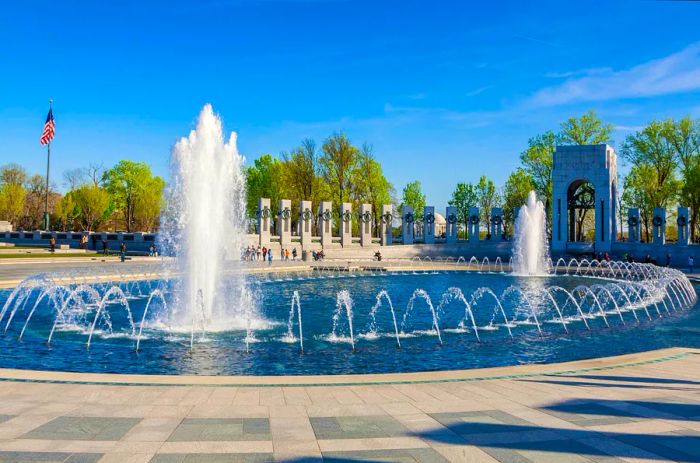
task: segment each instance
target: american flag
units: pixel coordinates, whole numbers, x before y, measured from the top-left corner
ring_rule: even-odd
[[[54,118],[52,113],[52,109],[50,109],[47,116],[46,120],[40,140],[40,143],[43,145],[47,144],[54,138],[55,130]]]

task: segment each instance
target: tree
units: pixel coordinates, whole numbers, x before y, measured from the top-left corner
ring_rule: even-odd
[[[518,169],[510,174],[504,186],[502,195],[503,199],[503,226],[505,235],[510,235],[517,214],[517,210],[526,203],[529,192],[534,190],[534,185],[531,177],[522,169]]]
[[[72,196],[78,211],[78,218],[81,224],[83,230],[94,231],[104,222],[111,212],[110,203],[110,195],[105,189],[93,184],[85,184],[70,192],[69,195]]]
[[[76,218],[79,214],[73,195],[69,193],[65,195],[58,201],[54,210],[54,216],[52,223],[57,224],[53,227],[64,231],[72,230]]]
[[[599,119],[595,111],[590,110],[578,118],[572,117],[561,125],[561,131],[560,136],[562,144],[581,145],[586,145],[607,143],[611,141],[611,137],[614,127],[612,124],[606,123]]]
[[[628,207],[634,207],[639,208],[641,221],[644,227],[646,242],[650,240],[651,221],[653,217],[653,209],[657,207],[666,207],[672,203],[675,199],[680,185],[673,173],[669,179],[659,189],[658,172],[653,165],[641,163],[633,166],[626,178],[624,182],[623,201]]]
[[[110,194],[115,208],[122,213],[125,226],[127,231],[130,232],[134,229],[137,206],[138,202],[145,196],[153,193],[148,189],[157,187],[158,182],[154,182],[150,167],[145,162],[136,162],[127,160],[123,160],[103,174],[103,180],[105,187]]]
[[[306,200],[316,201],[319,187],[318,173],[320,168],[317,151],[315,143],[312,139],[304,139],[300,146],[296,148],[289,154],[282,154],[284,164],[283,169],[284,177],[284,181],[288,188],[289,192],[295,196],[292,198],[299,201]]]
[[[476,187],[476,192],[479,198],[478,202],[480,209],[481,220],[486,224],[486,228],[490,234],[491,210],[501,202],[494,182],[482,175]]]
[[[465,239],[467,237],[467,233],[469,220],[469,208],[477,206],[479,199],[475,186],[470,183],[458,183],[448,203],[451,206],[455,207],[457,211],[457,221],[463,225],[464,235]]]
[[[560,136],[551,131],[543,133],[528,140],[528,146],[525,151],[521,154],[520,159],[523,165],[523,169],[530,177],[539,198],[543,200],[547,214],[547,220],[550,221],[552,196],[552,179],[553,155],[556,149],[556,145],[560,142]]]
[[[690,235],[691,239],[694,243],[697,235],[698,219],[700,215],[700,121],[694,121],[688,116],[676,122],[671,119],[666,122],[666,137],[673,148],[675,158],[680,170],[683,181],[683,186],[680,192],[681,205],[689,206],[691,213],[690,220],[691,224]]]
[[[391,203],[394,192],[393,186],[384,175],[381,164],[374,158],[372,146],[365,143],[362,148],[358,156],[357,166],[353,175],[353,183],[355,190],[355,198],[358,208],[360,203],[367,203],[372,206],[373,216],[373,220],[375,228],[379,225],[382,205]]]
[[[0,219],[8,221],[16,226],[17,225],[25,207],[26,194],[26,190],[21,184],[11,183],[3,183],[0,187]]]
[[[414,212],[414,217],[416,221],[421,220],[423,215],[425,204],[426,206],[426,197],[421,188],[421,182],[417,180],[407,184],[403,190],[401,209],[401,214],[404,215],[404,206],[409,206],[413,208]]]
[[[258,199],[262,197],[270,199],[271,205],[272,218],[276,217],[279,200],[282,199],[282,184],[281,180],[283,171],[283,163],[269,154],[264,154],[254,161],[254,165],[249,167],[246,172],[246,177],[248,200],[248,216],[252,218],[256,217],[258,204],[257,203]]]
[[[322,176],[329,187],[332,200],[338,205],[342,203],[350,201],[352,190],[352,174],[357,165],[359,152],[357,148],[353,146],[348,138],[342,133],[338,133],[329,137],[324,143],[322,147],[323,154],[320,159],[320,163]]]
[[[0,168],[0,185],[10,184],[17,185],[25,185],[28,179],[28,175],[25,169],[21,166],[15,163],[12,163],[5,165]]]
[[[68,189],[69,191],[77,188],[87,182],[88,180],[85,169],[81,168],[77,168],[75,169],[71,169],[63,172],[63,176],[64,184]]]
[[[38,229],[42,227],[44,215],[46,194],[46,184],[45,177],[41,175],[32,175],[26,183],[27,190],[24,213],[24,216],[21,222],[24,229]],[[54,187],[50,185],[48,197],[48,212],[52,213],[56,205],[61,198],[60,194],[54,191]]]
[[[165,181],[160,177],[156,176],[148,179],[141,186],[141,190],[136,199],[134,213],[134,217],[139,229],[149,232],[153,230],[156,226],[160,216],[160,212],[163,206],[164,198]]]

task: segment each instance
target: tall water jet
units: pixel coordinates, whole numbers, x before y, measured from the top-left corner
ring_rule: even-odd
[[[538,201],[534,191],[529,191],[527,203],[519,209],[515,225],[512,267],[513,273],[520,275],[545,275],[547,272],[548,246],[546,232],[546,211],[542,202]]]
[[[206,330],[219,330],[245,327],[251,298],[243,277],[237,270],[240,260],[240,249],[244,245],[245,229],[245,179],[243,169],[244,158],[237,152],[235,131],[225,142],[221,121],[210,105],[206,104],[199,115],[195,129],[176,143],[171,154],[171,180],[167,192],[167,202],[162,219],[163,228],[161,244],[167,253],[176,256],[178,274],[176,288],[178,295],[168,321],[174,327],[188,328],[194,323]]]

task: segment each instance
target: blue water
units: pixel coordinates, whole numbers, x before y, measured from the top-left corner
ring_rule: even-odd
[[[510,337],[494,299],[487,295],[477,300],[473,307],[481,341],[477,342],[473,330],[455,331],[464,316],[464,306],[456,301],[447,304],[439,317],[442,345],[433,329],[431,313],[424,299],[417,299],[398,348],[388,307],[385,302],[377,314],[378,338],[368,340],[362,335],[369,331],[369,312],[379,291],[387,290],[393,302],[399,328],[410,297],[416,289],[424,289],[437,307],[446,289],[457,286],[470,300],[477,288],[488,287],[499,296],[510,285],[526,288],[557,285],[570,290],[581,284],[589,285],[606,282],[583,277],[561,276],[525,279],[503,274],[458,273],[420,274],[338,275],[334,277],[291,276],[281,281],[264,281],[251,278],[260,316],[272,324],[267,329],[254,331],[255,340],[246,351],[245,330],[195,335],[194,349],[190,349],[190,334],[145,329],[139,352],[135,352],[135,337],[128,336],[126,312],[116,305],[108,306],[113,333],[99,332],[93,337],[90,349],[86,348],[87,330],[57,329],[50,346],[46,342],[57,309],[44,301],[40,304],[21,341],[17,339],[33,301],[17,314],[4,336],[0,336],[0,367],[83,372],[216,375],[287,375],[407,372],[474,368],[522,364],[558,362],[621,354],[674,346],[700,347],[700,307],[669,313],[661,307],[661,318],[653,306],[649,308],[652,319],[642,310],[637,311],[639,323],[631,312],[623,312],[623,320],[611,313],[607,315],[609,327],[601,317],[589,319],[590,330],[579,320],[567,324],[568,334],[551,308],[540,315],[542,334],[534,324],[514,326]],[[329,342],[327,338],[332,329],[337,292],[347,289],[353,298],[355,351],[348,342]],[[291,296],[295,290],[299,292],[302,309],[305,353],[301,354],[298,342],[282,342],[287,330]],[[147,300],[143,295],[162,282],[141,282],[121,285],[130,296],[129,303],[137,328]],[[507,296],[502,302],[508,319],[524,320],[529,314],[521,302]],[[561,294],[557,297],[566,318],[575,315],[577,309]],[[338,321],[338,335],[348,337],[348,324],[344,312]],[[0,293],[0,306],[8,298],[9,290]],[[295,314],[293,330],[296,336],[298,328]],[[587,313],[593,306],[582,305]]]

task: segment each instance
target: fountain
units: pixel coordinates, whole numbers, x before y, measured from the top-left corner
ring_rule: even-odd
[[[176,271],[180,276],[176,279],[175,290],[178,294],[166,323],[175,329],[179,327],[193,329],[195,324],[207,331],[217,331],[248,326],[248,311],[252,303],[251,294],[238,268],[240,264],[239,251],[244,244],[246,199],[243,166],[244,160],[237,151],[235,132],[225,143],[221,120],[214,113],[211,105],[205,105],[200,114],[195,129],[185,138],[180,139],[173,148],[171,158],[171,182],[167,190],[167,204],[162,217],[161,248],[168,254],[176,256]]]
[[[513,273],[519,275],[545,275],[547,271],[548,248],[546,232],[546,213],[543,203],[538,201],[534,191],[529,191],[527,203],[520,208],[516,219],[513,249],[513,259],[512,263]]]

